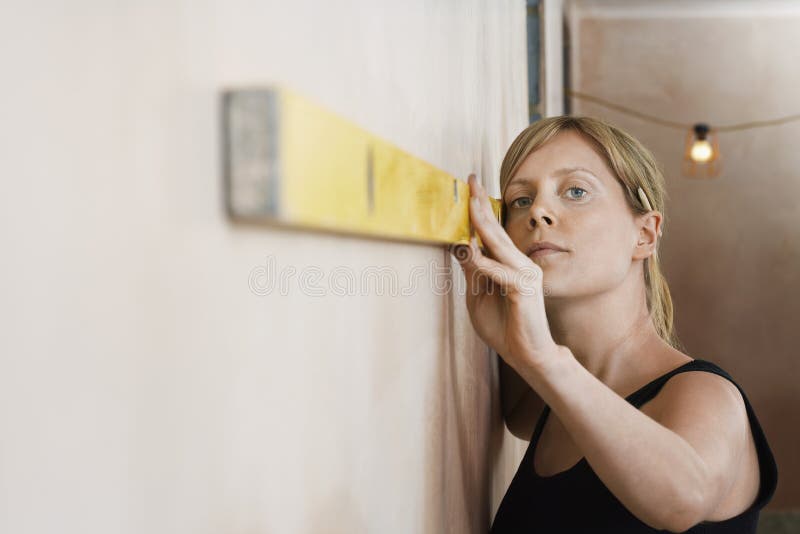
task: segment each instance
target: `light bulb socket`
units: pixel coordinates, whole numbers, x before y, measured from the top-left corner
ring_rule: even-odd
[[[693,129],[697,140],[706,140],[708,134],[711,128],[706,124],[702,123],[699,123],[694,125]]]

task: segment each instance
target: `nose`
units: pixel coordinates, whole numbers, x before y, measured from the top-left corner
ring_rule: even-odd
[[[537,196],[530,209],[529,222],[530,229],[534,229],[538,226],[551,226],[556,222],[549,207],[545,205],[544,198],[541,194]]]

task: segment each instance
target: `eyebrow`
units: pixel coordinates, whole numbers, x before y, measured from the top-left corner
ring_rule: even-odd
[[[552,174],[553,177],[558,177],[574,173],[575,172],[584,172],[592,176],[596,180],[600,183],[600,180],[593,172],[586,168],[579,166],[573,167],[567,167],[556,170]],[[527,179],[523,177],[524,178],[516,178],[509,182],[506,187],[513,185],[511,184]]]

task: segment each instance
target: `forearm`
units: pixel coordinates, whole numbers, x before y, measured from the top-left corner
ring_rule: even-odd
[[[520,373],[555,413],[598,477],[629,511],[644,522],[656,528],[669,528],[696,514],[704,486],[704,465],[699,455],[681,436],[660,424],[632,405],[586,370],[574,357],[568,347],[558,346],[559,353],[542,366],[522,369]]]

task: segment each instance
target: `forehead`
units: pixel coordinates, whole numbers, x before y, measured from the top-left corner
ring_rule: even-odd
[[[592,173],[603,185],[610,185],[616,181],[605,160],[593,143],[577,132],[569,130],[560,133],[526,157],[508,184],[523,182],[536,184],[542,180],[554,178],[574,173]]]

